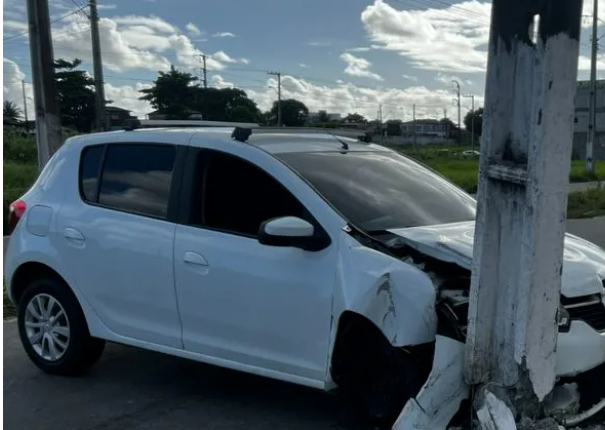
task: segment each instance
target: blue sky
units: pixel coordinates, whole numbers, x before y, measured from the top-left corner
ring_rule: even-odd
[[[486,51],[491,6],[489,2],[440,0],[332,0],[328,1],[238,0],[99,0],[100,25],[107,97],[119,106],[127,108],[141,116],[151,108],[138,99],[138,90],[153,81],[158,69],[166,69],[170,64],[199,75],[200,53],[208,55],[209,84],[216,86],[236,86],[244,89],[265,110],[275,98],[275,80],[265,72],[273,69],[282,72],[284,96],[302,99],[312,110],[325,109],[331,112],[359,112],[373,119],[382,103],[384,117],[410,119],[414,103],[419,117],[440,117],[445,108],[451,118],[455,115],[452,78],[460,81],[463,94],[474,94],[478,105],[482,104],[485,75]],[[26,30],[25,0],[4,0],[4,97],[21,104],[20,79],[27,81],[28,106],[31,102],[31,83],[27,35],[18,35]],[[90,61],[90,38],[86,16],[82,13],[64,16],[85,4],[85,0],[50,0],[55,58],[81,58],[85,69],[92,71]],[[585,77],[588,69],[587,23],[583,37],[580,78]],[[463,107],[468,109],[471,99],[463,99]],[[588,2],[584,14],[593,13]]]

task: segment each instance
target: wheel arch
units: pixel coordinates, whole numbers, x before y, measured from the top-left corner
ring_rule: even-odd
[[[37,279],[48,277],[58,280],[64,284],[74,296],[80,306],[85,318],[91,336],[105,339],[109,339],[113,335],[102,322],[92,307],[78,288],[70,279],[63,270],[45,259],[31,258],[23,258],[16,266],[10,277],[10,283],[7,287],[9,291],[12,301],[18,306],[23,293],[28,284]]]

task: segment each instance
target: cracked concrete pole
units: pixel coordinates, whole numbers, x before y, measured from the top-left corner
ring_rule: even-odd
[[[558,330],[557,317],[560,295],[564,231],[566,218],[566,188],[569,176],[572,144],[574,101],[578,60],[582,2],[578,0],[493,0],[478,192],[478,205],[472,277],[465,375],[469,383],[505,387],[513,402],[520,397],[538,404],[552,389],[555,381],[555,354]],[[523,405],[515,405],[516,413],[523,412]]]

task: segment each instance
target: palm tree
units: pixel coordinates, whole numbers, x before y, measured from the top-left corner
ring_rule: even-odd
[[[20,109],[13,102],[9,101],[3,101],[3,122],[15,123],[19,121],[21,117],[22,113]]]

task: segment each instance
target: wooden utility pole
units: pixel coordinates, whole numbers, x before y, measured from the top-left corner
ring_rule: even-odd
[[[566,191],[570,169],[582,2],[575,0],[493,0],[485,99],[477,214],[471,287],[465,372],[468,383],[505,387],[518,412],[523,412],[541,402],[554,387],[563,248],[566,219]],[[529,31],[535,16],[540,16],[535,40]],[[479,390],[483,398],[503,400],[502,395]],[[489,420],[489,413],[482,413],[482,420]]]
[[[95,86],[95,101],[97,129],[102,130],[108,129],[108,125],[106,119],[105,104],[104,85],[102,59],[101,51],[99,30],[98,25],[99,19],[96,0],[89,0],[90,12],[91,32],[92,48],[93,66]]]
[[[61,146],[62,138],[60,116],[54,70],[54,62],[49,17],[48,0],[27,0],[29,35],[34,93],[36,134],[38,154],[38,163],[40,171],[44,167],[54,152]]]

